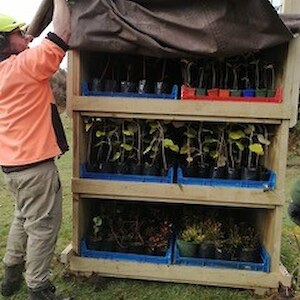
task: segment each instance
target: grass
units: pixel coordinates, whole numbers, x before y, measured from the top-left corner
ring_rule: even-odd
[[[61,252],[70,242],[72,230],[71,189],[70,183],[72,175],[72,153],[69,151],[57,161],[64,190],[64,213],[63,222],[57,245],[56,253],[56,257],[53,261],[53,271],[51,279],[61,292],[75,296],[77,300],[140,300],[144,299],[151,300],[182,300],[211,299],[215,300],[230,299],[238,300],[247,299],[261,299],[261,297],[254,295],[251,291],[225,288],[211,287],[196,285],[150,282],[135,280],[111,279],[104,279],[93,275],[89,279],[78,276],[73,276],[66,272],[65,267],[59,263],[59,256]],[[300,238],[300,228],[292,223],[287,216],[287,205],[285,205],[283,222],[282,243],[282,261],[290,272],[296,267],[298,261],[300,261],[300,253],[295,241],[294,234]],[[0,191],[1,197],[0,208],[1,212],[0,229],[0,259],[2,260],[4,254],[7,235],[12,217],[14,206],[6,187],[0,175]],[[286,184],[286,191],[287,195],[293,183],[300,174],[300,168],[295,167],[291,167],[287,169]],[[66,114],[61,114],[70,145],[72,136],[71,123]],[[26,299],[26,287],[24,285],[18,294],[9,299],[22,300]],[[292,158],[293,162],[300,161],[299,157],[293,156]],[[0,280],[2,279],[3,273],[3,268],[0,268]]]

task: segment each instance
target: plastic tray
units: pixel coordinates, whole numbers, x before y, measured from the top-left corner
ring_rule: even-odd
[[[138,254],[118,252],[101,251],[91,250],[87,248],[86,240],[83,240],[81,244],[81,256],[84,257],[115,260],[127,260],[137,262],[145,263],[164,264],[171,264],[172,262],[172,250],[174,245],[173,244],[173,239],[171,239],[169,246],[169,247],[166,252],[165,256],[159,256],[142,254]]]
[[[175,242],[174,245],[174,250],[173,263],[176,264],[190,266],[208,267],[217,268],[228,268],[235,269],[248,270],[255,271],[270,272],[270,256],[266,250],[262,246],[260,252],[260,256],[261,262],[251,262],[231,261],[215,259],[210,259],[186,257],[180,257],[179,250]]]
[[[112,97],[116,97],[137,98],[158,99],[173,100],[177,100],[178,96],[178,87],[177,85],[173,85],[171,94],[161,93],[163,94],[147,93],[140,93],[126,92],[128,93],[120,92],[109,92],[93,91],[89,90],[88,83],[83,81],[82,86],[82,95],[85,96],[97,96]]]
[[[174,170],[173,167],[170,168],[166,176],[139,175],[123,174],[108,173],[92,172],[87,171],[86,166],[86,164],[82,164],[80,170],[80,177],[83,178],[108,180],[125,181],[146,182],[167,183],[173,183],[174,174]]]
[[[261,102],[280,103],[282,100],[282,88],[278,88],[276,89],[276,93],[274,97],[254,97],[232,96],[227,97],[217,96],[195,95],[195,88],[190,88],[183,85],[181,88],[181,100],[199,100],[220,101],[231,101],[238,102],[236,101],[243,102]]]
[[[276,174],[272,171],[268,169],[267,170],[269,174],[269,181],[261,181],[237,179],[212,179],[208,178],[190,177],[184,177],[182,170],[179,166],[177,173],[177,183],[181,185],[195,185],[216,186],[220,186],[236,188],[244,188],[267,189],[271,190],[275,189],[276,183]]]

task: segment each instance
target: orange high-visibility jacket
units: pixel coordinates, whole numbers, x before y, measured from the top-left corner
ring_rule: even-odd
[[[26,50],[17,55],[13,55],[6,59],[0,62],[0,165],[5,166],[19,166],[33,163],[45,160],[61,154],[62,152],[58,144],[54,128],[52,122],[52,109],[51,107],[54,102],[54,98],[48,81],[57,70],[65,54],[64,50],[54,42],[46,38],[40,45]]]

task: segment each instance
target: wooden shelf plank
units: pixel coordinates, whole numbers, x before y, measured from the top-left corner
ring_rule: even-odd
[[[275,272],[267,273],[254,271],[201,267],[192,266],[170,265],[132,262],[116,260],[97,259],[74,256],[70,257],[70,270],[76,272],[86,272],[84,273],[94,272],[102,276],[125,278],[162,281],[169,282],[174,282],[220,286],[239,288],[256,289],[260,287],[265,288],[277,288],[278,286],[280,274]]]
[[[162,100],[128,99],[105,97],[107,98],[93,97],[72,97],[72,107],[73,111],[91,112],[92,113],[98,112],[110,114],[110,116],[119,117],[126,117],[126,114],[130,114],[131,117],[148,117],[164,119],[199,120],[210,120],[231,121],[237,122],[241,121],[279,124],[281,120],[290,118],[290,110],[282,103],[275,103],[227,102],[205,101]]]
[[[283,205],[283,198],[280,192],[270,191],[263,192],[262,190],[238,188],[232,188],[184,185],[180,186],[176,184],[147,183],[103,180],[95,180],[75,178],[72,181],[72,192],[78,194],[83,194],[89,198],[101,198],[112,199],[129,200],[180,203],[215,205],[252,207],[273,208],[277,205]]]

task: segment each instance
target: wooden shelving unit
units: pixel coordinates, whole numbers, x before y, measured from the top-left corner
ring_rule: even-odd
[[[62,255],[62,261],[69,262],[71,271],[78,272],[95,272],[105,276],[189,283],[254,289],[258,291],[278,287],[279,282],[288,285],[291,278],[280,263],[280,248],[283,205],[285,201],[284,186],[289,128],[295,124],[298,101],[299,83],[298,71],[300,63],[300,39],[298,38],[281,47],[283,61],[281,81],[284,94],[282,102],[275,104],[269,103],[193,101],[171,101],[99,97],[85,97],[80,95],[80,83],[88,78],[88,67],[84,63],[85,53],[73,51],[69,54],[68,71],[68,105],[73,117],[74,144],[73,149],[73,177],[72,181],[73,203],[73,231],[72,244],[66,248]],[[272,126],[274,135],[267,164],[277,175],[276,189],[272,191],[265,191],[252,189],[199,186],[192,186],[173,184],[144,183],[80,179],[80,164],[85,163],[86,151],[86,138],[82,119],[86,116],[95,117],[156,119],[223,122],[262,123]],[[195,204],[211,206],[240,207],[254,211],[256,216],[256,222],[261,229],[263,245],[271,256],[271,269],[270,273],[243,270],[193,267],[177,265],[160,265],[154,264],[86,258],[79,256],[80,244],[88,225],[87,217],[90,200],[100,201],[106,199]]]

